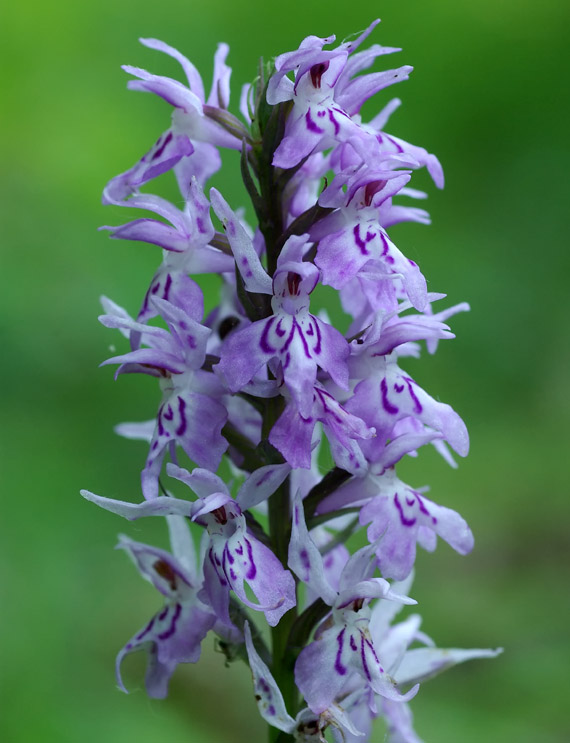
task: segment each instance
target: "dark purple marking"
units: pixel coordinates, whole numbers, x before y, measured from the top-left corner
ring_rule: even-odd
[[[356,651],[357,649],[357,645],[353,635],[351,633],[350,640],[350,646],[353,651]]]
[[[158,144],[162,141],[160,137],[156,144],[158,146],[157,150],[152,154],[151,161],[152,161],[160,157],[163,153],[167,145],[172,141],[173,135],[170,130],[165,137],[161,144]]]
[[[164,436],[165,432],[165,430],[162,423],[162,418],[164,407],[164,405],[161,405],[158,412],[157,419],[157,428],[159,436]]]
[[[293,321],[293,326],[291,336],[288,340],[286,346],[289,345],[295,330],[297,328],[303,346],[304,352],[307,358],[311,359],[312,355],[308,344],[301,327],[294,318]]]
[[[345,628],[343,628],[337,637],[337,643],[338,647],[334,664],[334,668],[337,673],[342,676],[347,673],[347,669],[341,662],[341,657],[343,646],[343,639],[345,632]]]
[[[190,348],[194,349],[197,347],[196,342],[196,341],[193,335],[187,335],[186,338],[187,344],[188,344]]]
[[[361,632],[361,656],[362,666],[365,673],[366,678],[371,682],[371,676],[366,659],[365,646],[365,639],[363,634]]]
[[[243,546],[240,542],[235,548],[235,550],[236,554],[241,555],[239,556],[243,555]]]
[[[196,220],[196,225],[198,229],[199,232],[203,234],[207,232],[207,229],[201,217],[197,217]]]
[[[169,421],[173,420],[174,413],[170,404],[168,404],[166,408],[166,413],[165,411],[163,415],[165,419]]]
[[[146,626],[143,630],[136,635],[135,640],[140,641],[144,636],[150,632],[154,624],[156,617],[153,617]]]
[[[289,348],[291,344],[294,337],[295,332],[295,328],[298,327],[295,319],[293,318],[290,331],[288,336],[285,342],[280,349],[281,353],[286,353]]]
[[[394,383],[393,387],[394,389],[397,393],[401,393],[404,389],[405,387],[405,385],[399,385],[398,383]]]
[[[317,117],[321,118],[325,117],[327,112],[324,110],[319,110],[317,113]]]
[[[151,447],[151,451],[155,451],[159,444],[158,440],[155,440],[152,445]]]
[[[384,409],[387,413],[391,415],[395,415],[399,413],[399,408],[391,404],[387,396],[387,385],[386,378],[383,378],[380,385],[381,393],[382,404]]]
[[[260,486],[270,478],[272,474],[271,470],[268,470],[256,481],[255,486],[258,487]]]
[[[314,65],[310,68],[310,73],[311,81],[313,85],[316,89],[320,89],[322,76],[329,68],[329,61],[325,61]]]
[[[162,621],[166,616],[168,614],[169,608],[168,606],[165,606],[163,610],[159,613],[157,618],[158,618],[159,621]]]
[[[421,404],[414,391],[412,386],[414,383],[412,379],[408,377],[403,377],[408,387],[409,393],[414,402],[415,412],[419,414],[423,412],[423,408]]]
[[[410,507],[414,505],[416,501],[415,497],[409,497],[407,495],[405,499],[407,504]]]
[[[336,135],[337,137],[340,131],[340,126],[335,117],[332,109],[328,109],[328,116],[331,123],[333,124],[335,137]]]
[[[385,180],[376,180],[368,183],[365,188],[364,198],[364,202],[366,206],[370,206],[373,198],[378,192],[385,188],[387,181]]]
[[[283,360],[282,362],[283,370],[284,372],[289,366],[291,359],[290,353],[288,352],[287,351],[284,362]]]
[[[161,577],[166,580],[170,587],[173,591],[177,589],[177,574],[171,565],[164,560],[156,560],[152,566],[155,572]]]
[[[275,332],[277,336],[281,338],[285,336],[286,332],[287,331],[282,328],[282,319],[279,319],[279,320],[275,329]]]
[[[236,581],[237,580],[237,576],[233,568],[230,568],[229,571],[230,577],[232,581]]]
[[[224,553],[224,557],[226,558],[230,565],[232,565],[235,561],[235,559],[231,553],[231,552],[227,544],[226,544]]]
[[[405,151],[404,150],[393,138],[386,134],[384,134],[385,138],[395,147],[397,152],[399,153],[403,153]]]
[[[178,397],[178,404],[180,420],[180,423],[178,427],[175,432],[177,436],[182,436],[186,432],[187,428],[187,422],[185,414],[186,405],[186,401],[182,397]]]
[[[258,685],[263,692],[265,694],[270,696],[271,698],[271,690],[269,685],[263,677],[260,677],[258,681]]]
[[[307,128],[310,131],[317,134],[323,134],[324,130],[315,123],[311,116],[311,112],[310,109],[306,112],[305,117]]]
[[[288,272],[287,277],[287,284],[288,290],[290,295],[295,296],[299,296],[300,292],[299,289],[301,282],[301,277],[298,273],[292,272]]]
[[[276,711],[273,705],[270,705],[267,709],[267,713],[272,716],[276,715]]]
[[[150,292],[153,295],[157,293],[160,287],[160,282],[158,282],[151,287]]]
[[[157,635],[158,639],[165,640],[171,637],[175,633],[176,629],[176,625],[180,616],[181,612],[181,605],[177,603],[171,621],[169,628],[165,631]]]
[[[431,518],[433,523],[437,523],[437,518],[432,516],[429,511],[426,507],[423,502],[423,500],[420,495],[416,492],[416,499],[418,503],[419,507],[421,513]]]
[[[402,506],[399,500],[398,493],[395,493],[394,498],[394,503],[399,513],[401,522],[404,526],[409,527],[413,526],[416,522],[416,518],[407,518],[404,513]]]
[[[170,290],[172,283],[172,278],[170,274],[167,274],[163,293],[163,299],[168,300]]]
[[[361,238],[360,233],[360,224],[356,224],[353,229],[354,240],[362,255],[369,255],[369,252],[366,247],[366,242]]]
[[[383,246],[383,250],[381,254],[381,257],[387,258],[385,257],[387,256],[389,251],[389,247],[388,242],[384,234],[381,231],[380,236],[380,238],[382,242]]]
[[[311,567],[311,563],[309,555],[306,549],[302,549],[299,554],[300,559],[304,569],[309,573]]]
[[[259,344],[261,349],[264,353],[273,354],[277,351],[267,342],[269,332],[275,320],[275,316],[270,317],[265,326],[262,333]]]
[[[228,520],[227,514],[224,506],[220,506],[219,508],[212,510],[212,514],[217,522],[222,525],[226,524]]]
[[[319,355],[321,353],[321,349],[322,337],[318,322],[316,319],[311,316],[312,321],[314,324],[317,336],[317,342],[314,349],[314,352]]]
[[[299,507],[297,504],[294,509],[294,519],[295,525],[298,525],[299,523],[300,518],[299,513]]]
[[[250,566],[246,574],[246,579],[251,581],[256,577],[257,571],[254,560],[252,547],[250,542],[247,538],[245,539],[248,555],[248,557],[250,562]]]

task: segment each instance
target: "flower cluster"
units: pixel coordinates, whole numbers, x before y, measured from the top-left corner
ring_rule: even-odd
[[[126,654],[144,648],[148,653],[147,694],[163,698],[178,663],[197,662],[205,635],[216,632],[229,657],[242,657],[250,664],[260,716],[291,740],[323,740],[328,727],[335,740],[367,740],[374,717],[383,716],[391,743],[418,741],[408,706],[421,681],[460,661],[497,654],[490,650],[439,650],[421,630],[418,614],[392,623],[402,606],[417,603],[409,597],[417,544],[433,551],[438,535],[462,555],[473,549],[473,535],[462,517],[398,478],[398,462],[430,443],[451,466],[468,452],[466,425],[450,406],[431,397],[404,369],[406,357],[419,356],[422,340],[431,354],[440,340],[454,337],[445,321],[468,305],[433,309],[446,295],[429,292],[421,268],[396,246],[387,232],[400,221],[430,222],[428,213],[412,204],[426,195],[407,186],[414,170],[426,167],[437,187],[443,187],[443,173],[437,157],[384,131],[399,101],[392,100],[370,121],[361,120],[362,105],[375,94],[409,77],[410,66],[370,73],[376,59],[400,50],[376,45],[360,50],[377,21],[355,39],[334,46],[335,38],[306,37],[297,50],[279,55],[241,95],[241,119],[228,111],[230,68],[226,65],[227,45],[218,45],[209,97],[195,67],[176,50],[154,39],[141,42],[178,60],[185,75],[185,83],[126,65],[131,89],[157,94],[173,108],[170,126],[136,165],[108,182],[103,202],[153,214],[107,229],[113,238],[148,242],[162,248],[162,259],[134,316],[104,297],[102,325],[119,330],[129,343],[128,350],[103,362],[118,365],[116,374],[138,373],[157,378],[163,396],[154,420],[117,426],[118,434],[149,442],[141,479],[143,502],[135,504],[82,491],[83,497],[127,519],[165,516],[170,534],[171,552],[120,537],[120,543],[140,572],[164,596],[164,607],[118,652],[117,677],[122,690],[121,663]],[[207,180],[221,168],[220,148],[234,149],[257,222],[253,229]],[[349,326],[341,333],[318,306],[319,284],[336,289]],[[178,182],[182,208],[140,189],[171,169]],[[206,318],[198,275],[219,276],[219,304]],[[345,541],[361,528],[365,545],[350,555]],[[263,615],[271,629],[273,649],[269,650],[257,624]],[[235,480],[228,485],[216,474],[224,456]],[[190,522],[203,531],[197,557]],[[188,488],[185,498],[172,495],[174,479]],[[322,464],[332,457],[335,466],[326,473]]]

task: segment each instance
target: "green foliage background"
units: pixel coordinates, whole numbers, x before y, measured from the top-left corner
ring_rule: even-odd
[[[434,499],[461,511],[477,535],[475,553],[462,559],[442,544],[434,555],[420,555],[415,590],[426,630],[442,646],[507,648],[499,660],[467,664],[425,685],[414,704],[418,732],[429,743],[561,743],[570,737],[564,680],[568,678],[567,496],[568,332],[568,6],[564,0],[505,0],[357,3],[260,2],[141,0],[42,3],[23,0],[0,9],[2,213],[1,365],[3,406],[0,595],[0,739],[9,743],[166,743],[263,740],[266,734],[253,704],[247,670],[240,664],[227,669],[208,641],[202,663],[177,669],[168,701],[149,701],[141,690],[144,659],[131,656],[125,670],[136,692],[126,697],[116,689],[112,672],[115,652],[159,605],[159,599],[112,546],[120,529],[136,538],[164,541],[162,523],[127,524],[81,500],[79,488],[136,501],[145,446],[115,438],[113,424],[153,416],[157,394],[149,380],[126,378],[113,384],[111,370],[96,368],[117,338],[96,323],[101,292],[134,311],[160,256],[152,245],[111,243],[96,227],[126,220],[127,214],[100,206],[100,191],[109,178],[134,163],[168,124],[168,107],[159,100],[126,91],[122,62],[177,76],[176,64],[136,43],[139,36],[156,36],[182,50],[210,79],[214,47],[220,39],[230,43],[235,112],[241,84],[254,78],[257,59],[292,50],[306,34],[347,36],[380,15],[383,21],[372,40],[405,48],[396,61],[415,65],[413,78],[377,99],[377,108],[395,94],[405,103],[391,120],[390,131],[438,154],[446,172],[446,189],[439,194],[420,173],[414,185],[429,188],[432,227],[402,225],[395,242],[420,264],[433,290],[448,292],[449,302],[470,301],[473,311],[452,321],[457,338],[409,369],[423,386],[455,407],[469,424],[472,453],[454,472],[427,451],[407,467],[413,484],[430,483]],[[233,205],[242,199],[235,175],[215,180]]]

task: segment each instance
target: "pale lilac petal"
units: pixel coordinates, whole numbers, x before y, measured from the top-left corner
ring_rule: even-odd
[[[142,440],[150,443],[153,435],[156,423],[155,419],[142,422],[127,422],[119,424],[113,428],[116,433],[125,438],[133,440]]]
[[[267,465],[256,470],[248,477],[240,488],[236,496],[236,501],[243,512],[258,505],[269,498],[285,480],[291,471],[291,465],[287,464]]]
[[[357,77],[350,82],[339,97],[339,104],[348,112],[353,115],[359,112],[364,102],[381,90],[391,85],[408,79],[413,67],[405,65],[396,69],[373,73]]]
[[[158,222],[154,219],[136,219],[135,221],[116,227],[105,226],[98,228],[101,230],[109,230],[111,233],[110,237],[116,240],[132,240],[150,243],[154,245],[157,245],[166,250],[171,250],[180,253],[188,248],[188,238],[173,228],[162,222]]]
[[[173,106],[187,112],[194,111],[200,114],[203,112],[203,105],[198,96],[181,83],[168,77],[152,74],[142,69],[128,65],[123,65],[122,68],[128,73],[141,79],[137,80],[130,80],[126,86],[131,90],[154,93]]]
[[[219,43],[214,58],[214,69],[213,80],[210,94],[207,101],[208,105],[224,109],[228,108],[230,96],[230,78],[232,70],[226,65],[225,61],[229,52],[229,46],[225,43]]]
[[[254,691],[257,704],[261,717],[269,724],[285,732],[291,733],[295,729],[296,722],[287,712],[282,694],[267,666],[256,651],[252,640],[249,622],[245,620],[244,627],[244,634],[249,663],[253,678]]]
[[[192,584],[196,585],[198,578],[196,567],[197,557],[193,538],[188,525],[187,519],[179,516],[170,515],[166,517],[168,527],[170,543],[173,555],[184,569]]]
[[[196,68],[187,58],[174,48],[161,41],[151,38],[139,38],[140,43],[149,48],[160,51],[170,56],[178,61],[182,67],[188,81],[189,86],[192,91],[201,101],[205,102],[205,93],[201,77]]]
[[[251,546],[251,564],[245,576],[246,581],[262,606],[271,608],[263,609],[268,624],[272,627],[276,626],[284,614],[296,605],[296,598],[295,581],[289,570],[285,570],[279,560],[270,549],[256,539],[250,536],[248,539]],[[260,609],[254,604],[252,608]],[[252,566],[256,568],[254,573]]]
[[[228,494],[227,487],[222,479],[211,471],[201,468],[195,468],[190,472],[172,463],[168,463],[166,469],[168,475],[186,484],[200,499],[204,499],[215,493],[221,493]]]
[[[493,658],[502,653],[502,648],[494,649],[462,649],[416,648],[407,652],[395,674],[397,682],[403,684],[414,683],[428,679],[455,665],[469,660],[481,658]]]
[[[296,493],[293,503],[292,525],[288,556],[288,564],[300,580],[306,584],[312,592],[321,597],[329,606],[333,606],[337,598],[337,594],[326,579],[322,555],[309,534],[306,524],[300,492]]]
[[[418,737],[413,728],[413,717],[409,705],[391,700],[385,699],[382,702],[382,714],[386,722],[388,736],[386,743],[424,743],[423,739]]]
[[[140,161],[127,171],[115,177],[108,183],[103,192],[103,204],[116,204],[121,202],[138,191],[139,187],[150,180],[166,172],[175,166],[181,159],[191,155],[195,150],[187,134],[174,134],[170,129],[161,135],[150,151],[143,156]]]
[[[116,662],[116,674],[119,687],[127,693],[121,675],[121,665],[125,655],[140,649],[148,650],[148,662],[146,674],[146,688],[149,696],[155,698],[163,698],[167,697],[169,680],[178,663],[194,663],[199,660],[202,641],[215,622],[215,616],[192,605],[180,603],[167,606],[153,617],[148,624],[131,639],[118,654]]]
[[[272,281],[264,269],[254,248],[252,241],[236,216],[220,193],[213,187],[210,192],[211,205],[223,225],[235,257],[237,266],[243,278],[245,286],[248,291],[268,294],[272,295]]]
[[[160,496],[153,499],[144,501],[140,505],[99,496],[87,490],[81,490],[80,493],[84,498],[109,511],[130,520],[135,520],[142,517],[176,515],[191,517],[192,513],[192,505],[190,502],[165,496]]]
[[[311,643],[300,652],[295,665],[295,682],[310,709],[317,714],[323,712],[332,704],[339,694],[347,679],[347,668],[339,663],[339,646],[335,633],[325,632],[318,640]]]
[[[269,435],[269,441],[283,456],[292,468],[304,468],[309,469],[311,465],[311,452],[312,434],[317,421],[312,417],[305,419],[300,415],[294,403],[286,406],[284,411],[273,426]]]
[[[276,320],[275,315],[251,324],[231,334],[226,338],[222,347],[220,364],[215,368],[221,372],[230,390],[236,392],[243,388],[271,358],[277,355],[278,349],[271,344],[268,338],[270,331]]]

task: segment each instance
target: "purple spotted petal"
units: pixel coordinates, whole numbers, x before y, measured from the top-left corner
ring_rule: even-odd
[[[143,494],[148,499],[158,496],[158,479],[166,449],[171,442],[180,445],[192,461],[201,467],[216,470],[228,443],[221,435],[221,431],[227,419],[227,411],[223,405],[209,397],[187,390],[176,391],[165,400],[158,411],[157,423],[144,469],[141,476]]]
[[[346,404],[347,410],[365,420],[376,428],[378,437],[372,448],[374,452],[371,456],[378,458],[396,422],[410,416],[441,433],[457,453],[461,456],[466,456],[469,446],[468,434],[464,423],[457,413],[448,405],[436,401],[417,385],[415,381],[400,371],[394,363],[388,362],[383,373],[379,370],[376,378],[367,379],[359,383],[355,389],[355,394]]]
[[[166,698],[169,681],[178,663],[194,663],[199,660],[202,641],[215,622],[215,616],[208,612],[191,604],[179,603],[168,604],[151,619],[148,624],[135,635],[131,639],[118,654],[116,662],[116,673],[118,685],[123,691],[128,692],[121,677],[121,665],[125,656],[140,649],[148,650],[148,661],[145,683],[148,696],[156,698]]]
[[[240,488],[236,496],[236,501],[243,512],[258,505],[269,498],[285,480],[291,471],[291,466],[288,464],[277,464],[275,465],[267,465],[256,470],[248,477]]]
[[[420,527],[431,531],[440,536],[462,555],[467,553],[473,548],[473,536],[467,524],[455,511],[435,504],[397,479],[393,473],[388,472],[377,479],[380,493],[361,509],[360,520],[361,524],[369,523],[368,538],[372,542],[382,537],[378,543],[376,552],[380,569],[385,577],[402,580],[408,576],[414,564],[418,534]]]
[[[223,225],[236,260],[236,264],[243,278],[246,289],[251,292],[272,294],[272,281],[261,264],[252,242],[239,220],[220,193],[213,187],[210,192],[211,205]]]
[[[291,733],[295,729],[296,721],[288,714],[282,694],[266,664],[262,661],[253,644],[249,622],[244,623],[244,635],[250,668],[252,673],[255,697],[260,714],[267,723],[285,732]]]
[[[306,584],[311,591],[325,601],[329,606],[333,606],[337,597],[337,593],[328,582],[325,573],[322,555],[308,532],[305,520],[303,503],[299,491],[294,497],[291,534],[288,555],[288,565],[302,582]]]
[[[181,159],[191,155],[195,149],[186,134],[174,134],[170,129],[161,135],[149,152],[142,157],[140,161],[127,171],[113,178],[106,186],[103,193],[103,204],[115,204],[124,200],[134,193],[145,183],[173,168]]]

